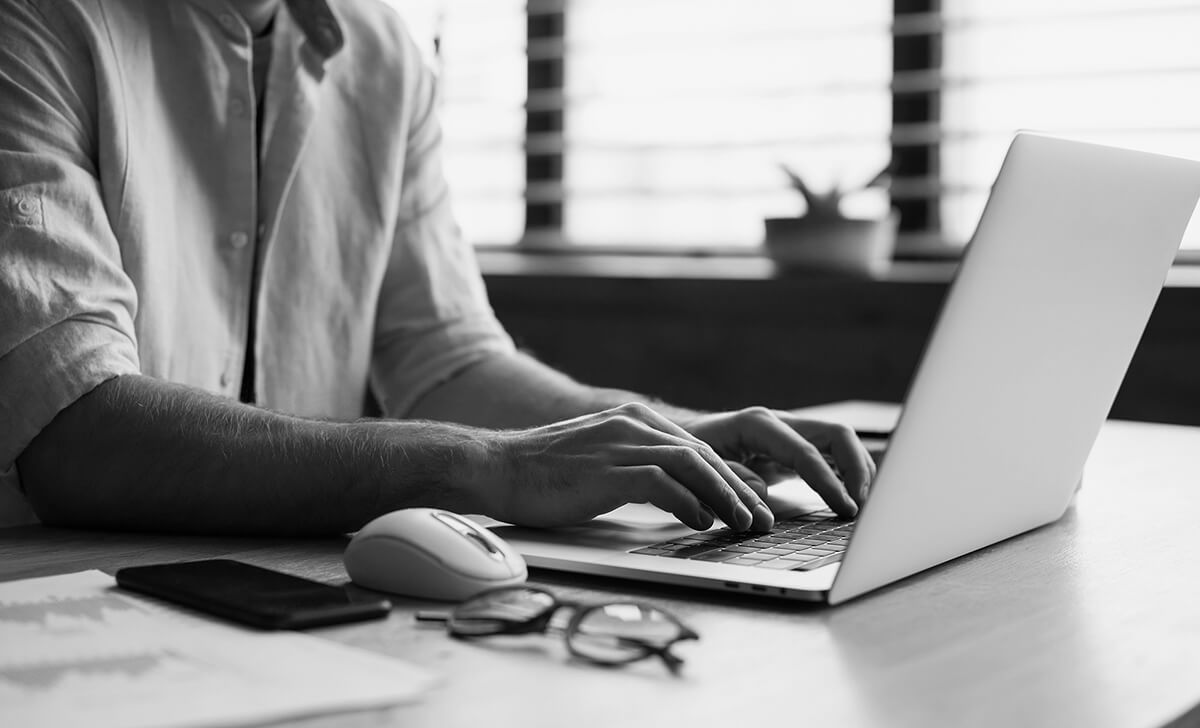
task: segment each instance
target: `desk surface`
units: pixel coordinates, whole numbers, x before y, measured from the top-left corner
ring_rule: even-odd
[[[578,599],[633,596],[673,609],[699,630],[703,639],[682,651],[688,661],[681,678],[672,678],[656,663],[615,670],[571,662],[553,637],[462,644],[437,629],[413,625],[413,611],[431,604],[402,598],[387,621],[313,631],[331,639],[406,659],[444,674],[443,683],[419,703],[386,711],[307,720],[295,725],[522,726],[753,725],[769,719],[842,726],[1014,725],[1135,726],[1200,723],[1200,531],[1194,525],[1200,509],[1200,429],[1115,422],[1107,423],[1093,454],[1078,503],[1063,520],[836,608],[815,608],[715,593],[537,572],[531,580]],[[0,530],[0,580],[181,559],[228,556],[333,583],[347,581],[340,557],[345,540],[272,540],[179,538],[24,527]]]

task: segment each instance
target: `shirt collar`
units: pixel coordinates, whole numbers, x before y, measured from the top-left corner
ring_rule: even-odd
[[[285,0],[287,11],[301,31],[312,50],[318,55],[321,61],[327,60],[341,50],[345,41],[342,27],[326,0]],[[235,12],[234,8],[225,0],[190,0],[195,4],[202,6],[215,15],[224,12]]]
[[[344,35],[340,24],[333,13],[326,0],[285,0],[288,9],[308,41],[323,58],[328,59],[340,51],[344,44]]]

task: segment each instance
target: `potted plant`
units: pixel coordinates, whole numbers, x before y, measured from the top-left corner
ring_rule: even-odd
[[[843,211],[843,202],[848,195],[874,188],[887,188],[891,179],[891,164],[863,185],[845,190],[835,184],[828,192],[820,193],[813,190],[797,172],[785,165],[781,165],[794,188],[800,192],[806,204],[804,215],[797,217],[771,218],[765,219],[765,248],[768,255],[782,270],[812,270],[829,271],[853,275],[877,276],[885,274],[890,264],[898,227],[898,216],[894,210],[875,218],[848,217]]]

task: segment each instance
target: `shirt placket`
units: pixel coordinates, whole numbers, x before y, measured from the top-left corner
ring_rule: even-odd
[[[327,59],[304,33],[292,16],[299,9],[294,2],[289,2],[290,12],[280,12],[276,19],[275,40],[264,100],[258,210],[260,245],[259,331],[263,333],[256,345],[256,359],[258,363],[257,392],[259,402],[268,405],[275,399],[271,373],[273,364],[278,364],[269,336],[272,312],[268,287],[272,283],[289,286],[291,279],[287,268],[300,262],[288,257],[291,241],[279,235],[280,221],[287,207],[289,192],[301,166],[304,151],[317,115]]]
[[[251,297],[253,293],[253,273],[256,242],[258,235],[255,106],[250,47],[251,41],[248,25],[233,11],[227,8],[215,16],[225,42],[223,52],[230,73],[224,108],[226,157],[229,161],[228,182],[221,204],[217,244],[226,258],[232,275],[230,304],[227,310],[232,337],[219,376],[218,386],[223,393],[236,397],[244,359]]]

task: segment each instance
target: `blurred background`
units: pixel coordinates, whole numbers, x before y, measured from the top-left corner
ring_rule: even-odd
[[[788,0],[386,0],[401,13],[441,74],[449,172],[465,232],[475,243],[668,248],[745,248],[760,244],[764,217],[792,215],[803,209],[778,169],[781,161],[800,171],[818,187],[860,185],[894,158],[897,172],[890,199],[903,214],[901,253],[952,253],[969,239],[1007,144],[1017,129],[1031,129],[1124,146],[1200,158],[1200,4],[1178,0],[858,0],[846,4]],[[849,198],[850,214],[870,214],[889,202],[877,194]]]
[[[795,406],[846,398],[902,399],[1013,132],[1026,129],[1200,159],[1200,4],[1192,0],[865,0],[841,3],[771,0],[385,0],[401,13],[439,75],[448,172],[463,233],[478,246],[493,305],[520,345],[586,382],[642,390],[693,407]],[[843,213],[879,217],[890,207],[901,215],[894,262],[886,276],[787,275],[762,255],[764,217],[803,215],[806,206],[780,169],[785,163],[818,189],[858,187],[889,165],[891,186],[847,195]],[[1200,425],[1200,265],[1200,225],[1193,225],[1113,410],[1115,416]]]

